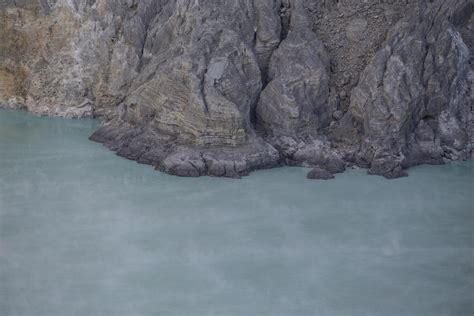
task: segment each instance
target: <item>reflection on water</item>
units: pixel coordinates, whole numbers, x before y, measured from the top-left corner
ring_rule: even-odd
[[[62,315],[406,315],[474,315],[473,212],[473,161],[454,163],[444,166],[421,166],[410,170],[411,177],[391,181],[366,175],[364,170],[351,170],[328,182],[305,180],[306,170],[299,168],[282,168],[257,172],[241,180],[206,178],[193,179],[172,177],[118,157],[100,145],[87,140],[98,122],[85,120],[78,121],[33,117],[22,112],[1,110],[0,115],[0,315]]]

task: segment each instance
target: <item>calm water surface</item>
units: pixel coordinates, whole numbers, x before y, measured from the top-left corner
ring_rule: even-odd
[[[97,126],[97,121],[84,120],[78,121],[33,117],[22,112],[1,110],[0,115],[0,315],[63,316],[128,315],[460,315],[474,315],[474,258],[473,161],[454,163],[442,167],[424,166],[410,169],[410,177],[392,181],[366,175],[364,170],[350,170],[333,181],[323,182],[305,180],[306,169],[282,168],[257,172],[241,180],[206,178],[179,178],[155,172],[152,168],[122,159],[87,138]]]

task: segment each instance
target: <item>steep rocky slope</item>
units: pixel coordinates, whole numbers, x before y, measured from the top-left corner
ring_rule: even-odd
[[[19,0],[0,0],[0,104],[4,107],[26,108],[35,114],[73,117],[104,116],[104,125],[90,138],[104,144],[122,156],[152,165],[168,173],[185,176],[207,175],[237,177],[256,169],[284,164],[320,167],[333,173],[343,171],[347,163],[367,168],[370,172],[391,178],[405,175],[404,169],[420,163],[441,163],[450,159],[463,159],[471,156],[473,133],[472,122],[473,80],[472,59],[474,2],[470,0],[408,0],[404,1],[308,0]]]

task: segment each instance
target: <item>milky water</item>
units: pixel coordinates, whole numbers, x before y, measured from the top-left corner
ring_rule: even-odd
[[[99,122],[87,120],[79,121],[33,117],[22,112],[1,110],[0,115],[0,315],[49,315],[325,315],[474,315],[473,161],[454,163],[444,166],[421,166],[410,170],[410,177],[392,181],[369,176],[362,170],[350,170],[329,182],[305,180],[306,169],[282,168],[257,172],[241,180],[210,178],[179,178],[156,172],[152,168],[119,158],[103,147],[87,139]]]

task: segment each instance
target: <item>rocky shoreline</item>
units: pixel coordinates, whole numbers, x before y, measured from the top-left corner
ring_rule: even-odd
[[[309,176],[326,178],[352,165],[368,169],[368,173],[394,179],[406,175],[405,169],[420,164],[440,164],[450,160],[466,159],[472,156],[474,83],[473,48],[474,3],[470,0],[385,2],[369,1],[255,0],[251,1],[171,0],[166,1],[138,0],[116,1],[106,0],[86,1],[40,0],[15,1],[7,0],[0,3],[0,107],[24,108],[35,114],[74,118],[102,116],[105,123],[90,139],[102,143],[122,157],[152,165],[158,170],[180,176],[220,176],[238,178],[254,170],[284,165],[302,166],[315,168]]]

